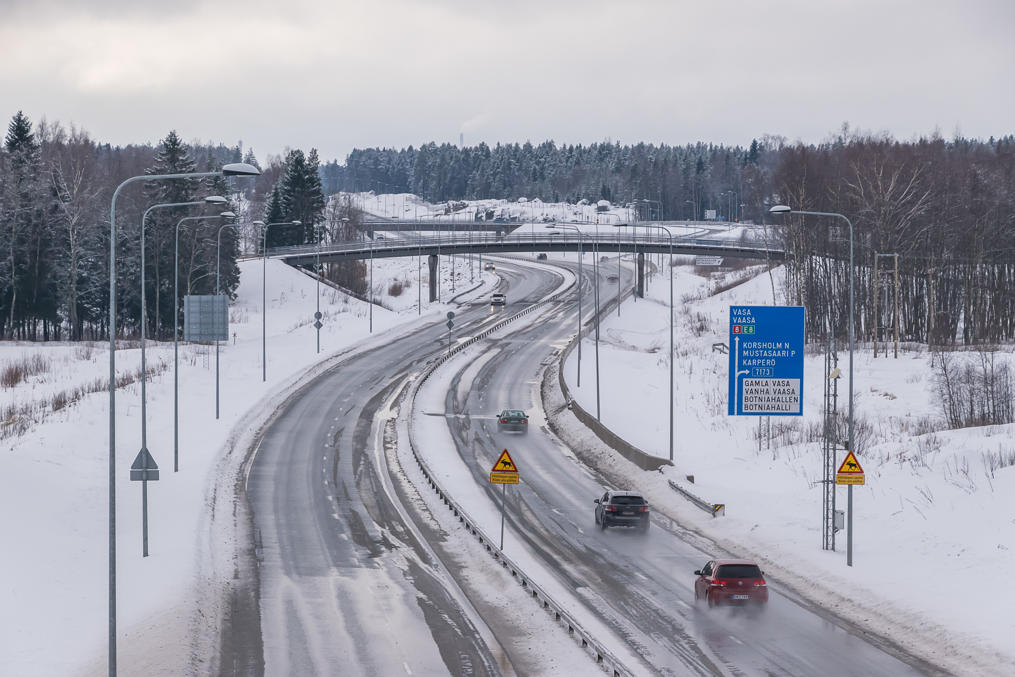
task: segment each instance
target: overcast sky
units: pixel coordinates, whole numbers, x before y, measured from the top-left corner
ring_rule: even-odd
[[[116,144],[157,141],[173,128],[185,139],[245,144],[262,160],[287,148],[318,149],[322,160],[343,159],[353,147],[401,147],[433,141],[473,144],[553,140],[559,143],[609,141],[681,144],[696,141],[744,145],[766,133],[809,142],[823,141],[846,122],[862,131],[887,132],[902,140],[933,133],[984,138],[1015,133],[1015,0],[413,0],[0,0],[0,115],[8,121],[20,108],[36,123],[41,117],[85,128],[95,139]]]

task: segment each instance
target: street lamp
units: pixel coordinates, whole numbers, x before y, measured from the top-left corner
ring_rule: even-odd
[[[179,317],[178,298],[179,300],[178,283],[178,244],[180,228],[182,224],[188,221],[218,218],[234,214],[231,212],[224,212],[219,215],[183,217],[177,224],[175,228],[174,251],[174,294],[173,298],[174,318],[174,332],[173,336],[174,350],[174,472],[178,471],[178,389],[178,340],[179,330],[178,325]],[[205,200],[211,200],[214,195]],[[212,204],[219,204],[213,200]]]
[[[217,234],[216,263],[216,273],[215,292],[216,298],[220,295],[220,290],[221,235],[224,228],[231,228],[236,232],[237,226],[233,223],[226,223],[219,227]],[[216,348],[216,377],[215,400],[216,404],[215,411],[216,420],[220,419],[219,418],[219,340],[216,336],[215,342]],[[224,218],[235,218],[235,214],[231,212],[223,212],[220,216]]]
[[[322,317],[320,310],[320,294],[321,272],[320,262],[321,244],[321,233],[320,224],[316,224],[315,227],[317,231],[316,272],[317,281],[316,288],[316,309],[315,313],[316,345],[316,353],[320,354],[320,331],[322,324],[320,321]]]
[[[580,387],[581,380],[582,326],[582,300],[583,260],[583,255],[582,232],[575,226],[569,226],[562,223],[557,225],[547,225],[546,228],[553,230],[559,228],[573,230],[578,234],[579,244],[579,250],[578,254],[579,262],[579,276],[577,293],[578,297],[578,344],[577,387]]]
[[[107,664],[109,677],[116,677],[116,583],[115,500],[115,399],[116,383],[115,360],[116,316],[116,249],[117,243],[115,210],[116,200],[121,190],[129,184],[138,181],[186,179],[220,176],[257,176],[261,171],[247,163],[231,163],[225,165],[218,171],[153,175],[141,175],[128,178],[119,184],[111,196],[110,215],[109,316],[109,452],[108,475],[109,508],[108,519],[109,566],[108,577],[108,645]]]
[[[196,206],[208,204],[224,204],[228,201],[222,196],[208,196],[202,200],[172,203],[162,203],[150,206],[143,214],[141,222],[140,242],[141,258],[140,294],[141,302],[141,397],[142,439],[141,443],[142,449],[146,449],[146,310],[145,241],[146,222],[149,214],[157,209]],[[143,556],[147,556],[147,531],[146,524],[143,530]],[[178,446],[174,443],[174,472],[178,471]],[[174,318],[178,315],[174,295]],[[142,485],[142,490],[146,495],[146,485]],[[146,505],[144,498],[142,503]]]
[[[769,213],[776,215],[781,215],[793,213],[803,215],[828,216],[842,219],[848,224],[850,236],[849,261],[849,395],[848,418],[848,452],[854,452],[854,382],[853,374],[854,352],[854,244],[853,225],[847,217],[839,213],[795,210],[785,205],[776,205],[770,208]],[[852,567],[852,539],[853,535],[852,520],[852,484],[848,486],[847,565]]]
[[[674,323],[673,286],[673,236],[669,229],[663,226],[651,224],[641,224],[647,228],[653,228],[665,232],[669,239],[669,266],[670,270],[669,281],[670,328],[669,367],[669,390],[670,394],[669,417],[669,460],[673,462],[674,454],[674,335],[673,327]],[[615,224],[615,227],[628,227],[628,224]]]
[[[299,226],[303,223],[297,219],[291,221],[270,223],[266,224],[261,221],[254,221],[253,225],[260,226],[262,230],[262,299],[262,382],[266,382],[266,314],[267,310],[266,305],[266,260],[267,256],[266,239],[268,228],[272,226],[288,225]]]
[[[210,196],[204,200],[172,203],[162,203],[151,206],[143,214],[141,222],[140,239],[141,266],[140,271],[140,305],[141,379],[141,449],[142,461],[146,465],[148,457],[147,444],[147,408],[146,385],[147,380],[146,365],[146,323],[147,319],[146,304],[145,245],[145,228],[148,215],[155,209],[191,206],[207,204],[221,204],[227,201],[220,196]],[[142,557],[148,557],[147,483],[147,479],[142,479]],[[176,457],[174,448],[174,462]]]

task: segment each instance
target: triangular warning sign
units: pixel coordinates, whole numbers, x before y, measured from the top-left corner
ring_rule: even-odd
[[[518,470],[507,449],[504,449],[491,471],[491,472],[504,473],[517,473]]]
[[[139,452],[132,465],[130,471],[130,479],[133,481],[157,481],[159,478],[159,469],[154,459],[147,448],[143,447]]]
[[[849,451],[843,462],[837,471],[837,474],[865,474],[853,452]]]

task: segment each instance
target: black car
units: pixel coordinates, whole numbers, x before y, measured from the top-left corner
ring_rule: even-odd
[[[524,411],[507,409],[498,414],[498,432],[509,431],[515,431],[523,433],[527,433],[528,419],[527,415]]]
[[[484,270],[489,271],[495,271],[495,265],[491,263],[487,263],[484,267]]]
[[[547,258],[547,254],[545,253],[538,253],[537,256],[537,260],[546,260]]]
[[[648,530],[650,522],[650,515],[649,504],[640,494],[630,491],[608,491],[600,498],[595,499],[595,522],[604,530],[610,526],[626,526],[635,527],[642,531]]]

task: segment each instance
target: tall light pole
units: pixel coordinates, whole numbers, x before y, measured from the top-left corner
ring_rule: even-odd
[[[154,209],[200,205],[208,203],[224,203],[225,199],[219,196],[212,196],[203,201],[194,201],[171,203],[162,203],[151,206],[143,213],[140,232],[140,251],[141,257],[140,280],[140,300],[141,306],[140,317],[141,361],[141,453],[147,455],[147,408],[146,385],[147,380],[146,365],[146,330],[147,314],[146,310],[145,233],[147,217]],[[147,480],[142,480],[142,557],[148,557],[147,484]],[[147,456],[143,461],[147,463]],[[176,310],[174,305],[174,315]]]
[[[559,229],[567,229],[572,230],[577,233],[579,241],[579,249],[578,253],[579,263],[579,276],[577,293],[578,303],[578,342],[577,387],[580,388],[581,380],[582,328],[582,295],[583,273],[583,244],[581,230],[576,227],[563,224],[555,225],[550,224],[545,227],[552,230]]]
[[[669,229],[663,226],[652,224],[641,224],[646,228],[652,228],[662,231],[667,234],[669,241],[669,266],[670,270],[669,283],[670,344],[669,349],[669,392],[670,396],[669,409],[669,460],[672,461],[674,457],[674,337],[673,267],[673,236]],[[616,227],[628,227],[628,224],[615,224]]]
[[[834,217],[844,220],[849,228],[850,237],[849,260],[849,395],[848,418],[848,452],[854,452],[854,354],[854,317],[855,313],[854,298],[854,241],[853,225],[847,217],[839,213],[795,210],[785,205],[777,205],[770,208],[769,212],[776,215],[793,214]],[[848,494],[847,555],[847,565],[852,567],[852,546],[853,534],[852,519],[853,515],[852,504],[852,485],[848,485]]]
[[[320,294],[321,272],[320,262],[321,246],[321,233],[320,224],[316,224],[315,227],[317,231],[316,270],[317,283],[316,286],[316,309],[315,313],[316,345],[316,353],[320,354],[320,330],[322,326],[321,320],[322,316],[320,309]]]
[[[153,175],[142,175],[131,177],[119,184],[112,194],[110,208],[109,318],[109,442],[108,487],[109,504],[108,521],[109,561],[108,580],[108,645],[107,664],[109,677],[116,677],[116,596],[115,469],[115,401],[116,381],[115,362],[116,316],[116,248],[117,244],[115,208],[117,198],[121,190],[130,183],[141,181],[188,179],[217,176],[257,176],[261,171],[246,163],[231,163],[223,166],[221,170],[208,172]]]
[[[174,332],[173,336],[174,358],[174,472],[178,472],[179,445],[178,440],[178,424],[179,420],[178,407],[178,393],[179,389],[178,376],[178,341],[179,329],[178,324],[179,320],[178,261],[178,244],[180,228],[182,224],[188,221],[218,218],[226,217],[226,215],[233,216],[232,212],[224,212],[219,215],[184,217],[178,222],[175,228],[174,247],[174,294],[173,298],[174,318]],[[212,199],[206,197],[206,201]]]
[[[218,297],[220,293],[220,273],[221,251],[221,237],[222,231],[226,228],[231,228],[236,232],[237,226],[233,223],[225,223],[219,227],[217,234],[215,295]],[[220,342],[217,337],[215,341],[216,349],[216,357],[215,361],[216,365],[215,410],[215,419],[219,420],[219,348]],[[221,215],[224,218],[235,218],[235,214],[231,212],[226,212]]]
[[[368,309],[369,317],[369,333],[372,333],[373,298],[373,257],[374,234],[371,230],[370,245],[370,259],[369,282],[369,305]]]
[[[284,225],[301,226],[302,222],[298,220],[270,223],[265,223],[261,221],[254,221],[253,224],[261,227],[262,231],[262,259],[263,263],[262,282],[262,382],[266,382],[266,315],[267,311],[266,302],[266,263],[267,253],[266,240],[268,229],[273,226],[280,226]]]

